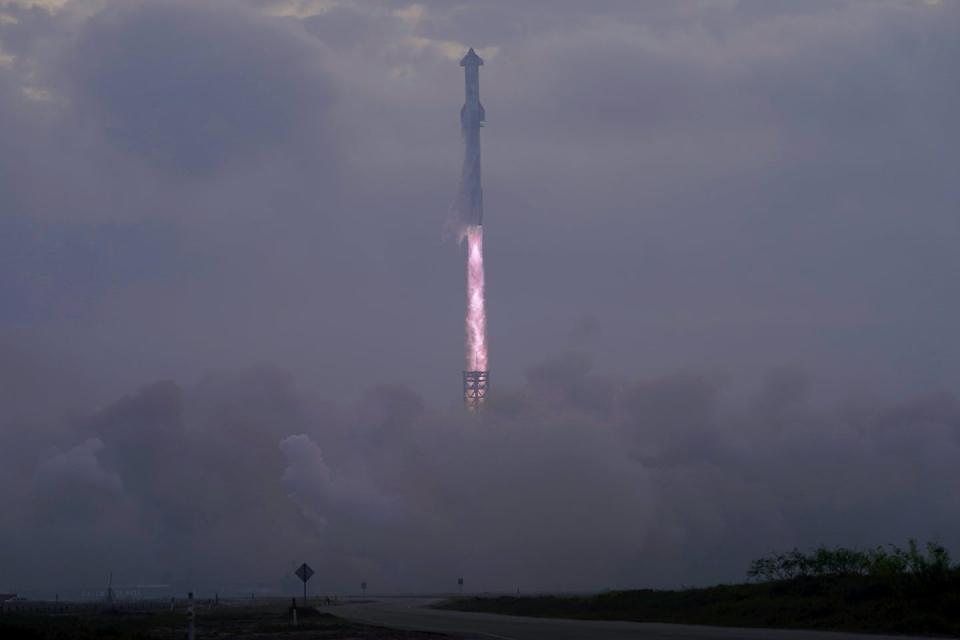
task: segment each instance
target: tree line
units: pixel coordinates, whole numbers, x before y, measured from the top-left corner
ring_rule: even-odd
[[[942,545],[931,541],[922,548],[911,538],[905,549],[892,544],[863,550],[840,547],[830,548],[822,546],[807,552],[795,548],[791,551],[769,555],[752,561],[747,572],[749,578],[761,581],[777,581],[830,576],[866,576],[883,579],[910,580],[922,583],[933,583],[945,580],[952,575],[960,574],[960,565],[953,565],[948,551]]]

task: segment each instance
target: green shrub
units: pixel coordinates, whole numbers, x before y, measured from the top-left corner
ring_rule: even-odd
[[[906,549],[891,545],[864,551],[842,547],[832,548],[821,546],[811,552],[805,553],[796,548],[790,551],[760,558],[753,561],[747,571],[747,576],[751,579],[762,581],[794,580],[799,578],[835,576],[869,576],[886,581],[919,584],[940,582],[948,578],[952,571],[960,570],[960,566],[952,567],[949,553],[942,545],[932,542],[928,543],[923,553],[915,540],[910,539]]]

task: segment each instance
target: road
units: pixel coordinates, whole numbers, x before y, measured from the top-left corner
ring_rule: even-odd
[[[784,630],[749,629],[668,624],[535,618],[432,609],[424,607],[439,600],[418,598],[393,598],[377,601],[358,603],[346,603],[325,611],[356,622],[401,629],[436,632],[466,638],[508,640],[793,640],[920,640],[905,636],[886,636],[843,633]]]

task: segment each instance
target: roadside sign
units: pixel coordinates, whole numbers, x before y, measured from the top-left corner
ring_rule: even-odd
[[[299,566],[295,572],[295,574],[301,581],[305,583],[314,575],[314,571],[308,564],[304,563]]]
[[[295,574],[303,583],[303,605],[307,606],[307,591],[306,589],[308,580],[314,575],[313,569],[306,563],[302,563],[295,572]]]

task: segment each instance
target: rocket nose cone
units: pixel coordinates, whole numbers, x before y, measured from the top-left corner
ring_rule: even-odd
[[[467,53],[460,62],[460,66],[479,66],[484,64],[482,59],[476,53],[472,47],[471,47]]]

